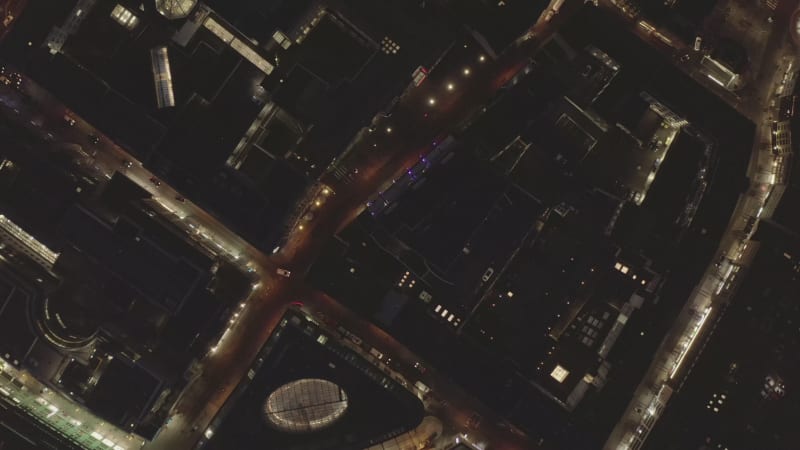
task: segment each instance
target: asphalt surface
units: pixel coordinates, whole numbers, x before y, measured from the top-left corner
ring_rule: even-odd
[[[374,122],[375,131],[362,133],[340,166],[353,175],[340,179],[330,173],[321,180],[334,191],[316,211],[313,220],[293,230],[284,248],[276,255],[265,255],[244,241],[217,220],[147,171],[141,164],[34,83],[26,79],[22,88],[28,99],[15,108],[22,121],[55,141],[81,144],[87,156],[81,156],[85,169],[98,179],[109,178],[114,171],[121,172],[153,194],[171,220],[182,227],[199,242],[240,263],[250,265],[260,281],[223,338],[199,363],[200,374],[190,382],[172,411],[172,418],[153,441],[144,446],[148,449],[173,449],[192,448],[246,371],[290,303],[300,299],[351,329],[367,343],[378,343],[392,357],[410,367],[419,359],[389,335],[320,293],[311,292],[301,281],[323,244],[360,214],[369,198],[432,148],[437,139],[456,129],[481,109],[505,83],[528,64],[528,58],[566,15],[563,11],[582,2],[575,1],[562,7],[562,13],[550,22],[540,21],[519,44],[494,60],[473,41],[467,41],[450,63],[445,61],[431,71],[428,83],[406,91],[389,117],[382,116]],[[533,448],[533,444],[516,432],[511,431],[479,403],[430,368],[425,374],[413,375],[433,388],[434,395],[446,401],[439,411],[444,422],[469,434],[472,442],[481,442],[489,448]],[[465,423],[475,411],[484,418],[476,429],[468,430]],[[288,278],[275,274],[278,267],[290,269],[293,275]],[[99,136],[100,142],[92,145],[89,135]],[[5,98],[13,100],[14,93],[6,92]]]
[[[491,61],[480,48],[471,42],[454,64],[443,63],[432,72],[428,82],[405,93],[389,117],[378,116],[371,133],[366,130],[337,168],[349,175],[344,179],[331,172],[322,181],[336,192],[317,210],[313,221],[295,229],[280,254],[267,257],[166,184],[151,181],[152,175],[120,148],[74,114],[75,124],[70,126],[63,119],[68,110],[33,83],[25,82],[24,90],[41,109],[37,112],[23,108],[19,113],[27,122],[41,115],[48,118],[41,130],[54,129],[59,141],[79,143],[95,156],[86,160],[86,168],[100,179],[118,170],[154,194],[174,222],[183,225],[198,241],[244,264],[250,261],[261,281],[239,316],[216,350],[201,361],[202,374],[189,385],[173,411],[173,419],[147,448],[162,449],[192,448],[235,386],[291,302],[301,299],[309,309],[327,315],[405,365],[404,376],[425,382],[441,400],[437,411],[449,427],[469,433],[474,442],[489,443],[488,448],[530,448],[534,445],[511,431],[477,402],[431,368],[424,374],[414,372],[413,363],[419,359],[389,335],[322,294],[311,291],[300,282],[321,246],[335,233],[359,215],[368,199],[433,147],[433,143],[479,112],[503,84],[527,64],[527,57],[551,30],[552,24],[540,23],[519,46]],[[739,94],[716,90],[721,97],[759,125],[759,136],[765,136],[765,125],[771,121],[770,98],[786,66],[788,14],[778,15],[763,58],[763,65],[750,90]],[[676,322],[606,447],[610,449],[623,448],[621,441],[642,422],[641,412],[654,396],[652,386],[660,387],[674,362],[675,346],[685,341],[686,334],[695,328],[697,315],[686,313]],[[771,186],[758,182],[739,202],[719,250],[746,266],[742,256],[742,224],[762,206]],[[730,293],[709,299],[707,293],[718,276],[715,267],[710,267],[695,295],[687,302],[686,311],[695,311],[728,297]],[[757,141],[749,172],[754,181],[771,160]],[[665,51],[679,55],[690,50],[679,45],[665,50],[664,42],[632,24],[640,38]],[[484,418],[477,430],[467,430],[466,421],[476,411]],[[686,66],[686,71],[705,86],[715,89],[694,66]],[[289,279],[275,275],[277,267],[285,267],[294,273]],[[790,11],[796,0],[780,2],[779,11]],[[773,195],[762,216],[766,218],[777,199]],[[102,137],[98,145],[88,143],[90,133]],[[456,87],[451,91],[444,87],[451,82]],[[555,24],[566,14],[562,13],[554,19]]]
[[[764,145],[769,139],[770,127],[777,110],[770,103],[777,98],[776,92],[789,65],[793,63],[796,50],[790,45],[788,33],[790,12],[797,6],[797,0],[785,0],[779,3],[760,68],[748,87],[737,93],[728,92],[710,82],[697,68],[698,59],[694,58],[679,67],[701,84],[709,88],[741,113],[755,122],[758,128],[747,174],[751,181],[750,189],[741,196],[719,245],[719,249],[700,282],[686,302],[682,311],[653,358],[653,362],[637,388],[628,407],[603,448],[610,450],[635,449],[641,448],[664,407],[658,395],[662,386],[679,389],[685,376],[690,372],[694,360],[700,356],[703,342],[735,289],[735,285],[719,288],[721,282],[725,286],[729,274],[721,273],[717,262],[724,257],[730,259],[735,266],[747,267],[754,255],[746,250],[750,235],[744,230],[749,217],[767,218],[780,200],[780,190],[773,187],[773,158],[769,145]],[[631,21],[631,27],[638,36],[655,47],[664,49],[664,41]],[[670,53],[675,56],[691,54],[692,50],[673,38]],[[627,17],[609,1],[603,1],[601,5]],[[668,396],[662,396],[663,403],[668,402]]]

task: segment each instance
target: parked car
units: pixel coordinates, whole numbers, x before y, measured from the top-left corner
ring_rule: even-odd
[[[291,276],[291,272],[290,271],[283,268],[278,268],[276,272],[277,272],[278,275],[288,278]]]

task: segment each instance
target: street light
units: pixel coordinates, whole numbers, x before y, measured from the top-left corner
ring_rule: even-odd
[[[468,67],[467,67],[463,69],[463,73],[465,76],[469,76],[471,72],[470,68]]]
[[[484,55],[480,55],[478,59],[479,59],[480,62],[484,62],[486,58],[485,57]]]
[[[431,106],[434,106],[436,103],[436,99],[432,97],[431,96],[428,100],[428,104]]]
[[[447,90],[449,91],[453,91],[455,87],[453,83],[448,83],[447,86]]]
[[[393,133],[392,132],[392,128],[391,127],[387,127],[386,129],[386,133],[389,134]]]

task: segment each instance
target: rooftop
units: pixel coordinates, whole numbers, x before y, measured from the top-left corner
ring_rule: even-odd
[[[256,375],[242,380],[212,424],[213,436],[203,448],[214,449],[260,449],[266,445],[279,446],[283,449],[332,450],[362,449],[414,429],[422,421],[423,407],[418,398],[339,341],[339,337],[315,325],[300,312],[289,310],[264,347],[252,369]]]
[[[797,403],[790,400],[800,378],[797,361],[800,312],[794,293],[800,288],[796,259],[784,257],[784,245],[764,239],[738,290],[679,392],[674,395],[666,412],[655,428],[646,448],[662,448],[657,444],[667,439],[682,448],[699,448],[702,444],[714,448],[789,448],[797,442],[798,434],[794,425],[788,418],[800,414]]]
[[[301,433],[307,433],[316,431],[332,425],[345,414],[348,406],[348,396],[340,387],[333,383],[322,379],[301,379],[286,384],[278,388],[268,396],[264,406],[265,417],[268,422],[282,431]]]

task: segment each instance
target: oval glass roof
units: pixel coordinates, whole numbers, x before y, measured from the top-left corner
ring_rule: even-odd
[[[286,384],[278,388],[269,395],[264,405],[265,417],[270,424],[281,431],[296,433],[305,433],[315,431],[329,426],[343,416],[348,406],[348,398],[345,392],[335,383],[321,379],[301,379]]]
[[[156,0],[156,7],[159,13],[169,19],[179,19],[188,16],[197,3],[197,0]]]

